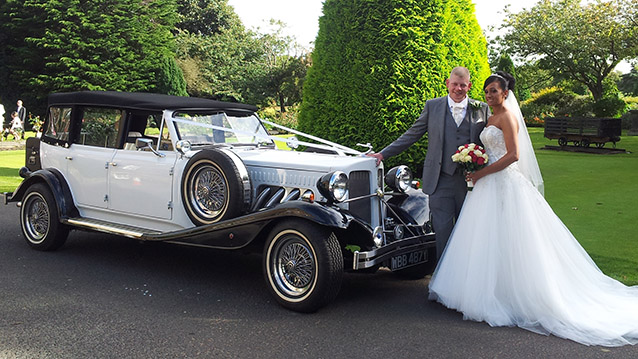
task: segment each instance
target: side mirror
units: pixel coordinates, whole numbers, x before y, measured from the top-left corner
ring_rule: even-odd
[[[149,148],[149,150],[159,157],[165,157],[165,154],[159,152],[153,148],[153,141],[152,139],[144,138],[137,138],[135,143],[136,147],[139,151],[139,149]]]
[[[135,142],[135,145],[137,149],[142,149],[147,147],[152,148],[153,141],[151,139],[145,138],[137,138]]]

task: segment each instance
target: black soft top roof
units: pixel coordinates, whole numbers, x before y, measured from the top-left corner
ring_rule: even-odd
[[[108,91],[81,91],[77,92],[55,93],[49,94],[48,101],[49,106],[56,105],[75,105],[117,107],[121,107],[139,110],[150,110],[154,111],[168,109],[174,110],[179,109],[202,110],[228,110],[254,112],[258,109],[254,106],[245,104],[225,102],[201,98],[176,96],[162,94],[148,93],[139,93]]]

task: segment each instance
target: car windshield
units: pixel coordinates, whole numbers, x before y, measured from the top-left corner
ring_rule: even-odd
[[[274,142],[268,138],[268,134],[258,118],[253,114],[231,114],[223,112],[209,113],[199,113],[177,112],[173,114],[173,121],[176,127],[180,139],[187,140],[194,145],[219,144],[244,145],[270,145]]]

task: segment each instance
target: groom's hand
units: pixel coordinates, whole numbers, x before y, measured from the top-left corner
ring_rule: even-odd
[[[382,154],[380,153],[368,153],[367,156],[374,157],[376,160],[376,165],[378,166],[383,159],[384,159]]]

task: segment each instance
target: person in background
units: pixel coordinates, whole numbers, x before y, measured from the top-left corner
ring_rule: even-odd
[[[17,103],[17,107],[16,111],[21,121],[21,123],[24,123],[26,121],[27,111],[25,107],[23,106],[23,102],[22,100],[18,100]]]
[[[20,140],[23,132],[23,123],[18,114],[19,113],[14,111],[11,115],[12,119],[10,124],[10,128],[4,133],[6,133],[5,138],[9,134],[13,135],[15,141],[16,140]]]

